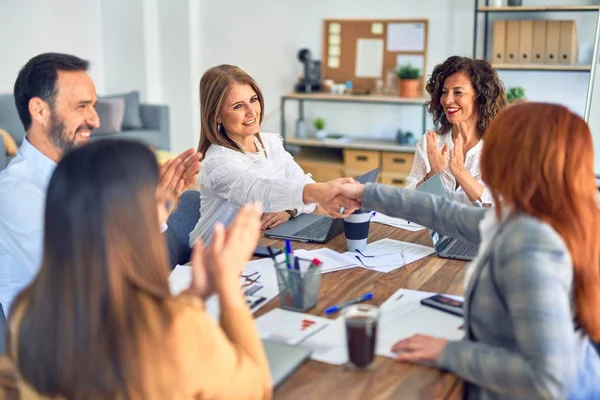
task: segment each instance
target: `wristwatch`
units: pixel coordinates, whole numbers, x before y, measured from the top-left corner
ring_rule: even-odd
[[[290,219],[293,219],[296,215],[297,217],[298,212],[297,209],[292,209],[294,210],[284,210],[290,215]]]

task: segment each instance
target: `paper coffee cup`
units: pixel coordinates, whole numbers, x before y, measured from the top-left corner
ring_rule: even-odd
[[[344,219],[344,232],[347,243],[347,249],[350,251],[364,251],[367,245],[370,222],[372,215],[370,211],[358,210]]]

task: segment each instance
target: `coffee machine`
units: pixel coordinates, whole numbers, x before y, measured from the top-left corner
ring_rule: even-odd
[[[312,56],[309,49],[301,49],[297,54],[298,59],[303,65],[304,75],[299,80],[294,90],[299,93],[308,93],[320,91],[321,85],[320,81],[321,79],[321,60],[312,60]]]

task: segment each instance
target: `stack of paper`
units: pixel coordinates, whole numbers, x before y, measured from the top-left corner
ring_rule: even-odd
[[[321,248],[321,249],[306,251],[308,250],[299,249],[294,251],[294,255],[298,257],[312,260],[312,259],[316,258],[323,263],[320,267],[322,274],[335,271],[357,267],[359,262],[352,255],[348,256],[348,252],[343,254],[327,248]]]
[[[409,221],[400,218],[390,217],[381,213],[377,212],[370,221],[383,224],[405,230],[412,231],[419,231],[425,229],[424,227]]]
[[[434,253],[436,251],[431,247],[389,239],[381,239],[381,240],[368,244],[365,250],[359,253],[353,252],[343,253],[348,258],[353,258],[358,262],[358,266],[383,273],[391,272],[395,270]]]

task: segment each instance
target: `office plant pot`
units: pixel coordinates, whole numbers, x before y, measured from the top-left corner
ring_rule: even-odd
[[[420,79],[399,79],[399,96],[401,97],[414,98],[419,97],[419,87]]]

